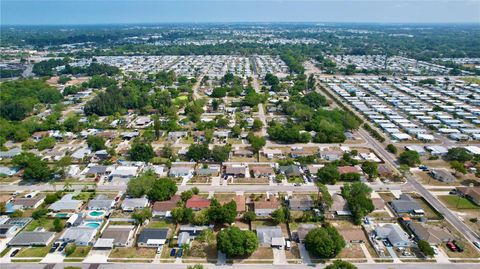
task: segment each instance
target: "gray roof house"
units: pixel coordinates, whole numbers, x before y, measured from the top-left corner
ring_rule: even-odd
[[[132,239],[134,234],[135,228],[135,226],[131,225],[112,225],[108,227],[103,231],[101,238],[106,239],[113,239],[113,245],[117,247],[124,247],[128,245]]]
[[[413,233],[418,240],[423,240],[427,242],[432,245],[438,245],[444,242],[452,241],[455,238],[450,233],[443,229],[438,227],[432,226],[427,226],[417,222],[409,222],[407,225],[408,227]]]
[[[189,234],[190,238],[194,238],[197,236],[204,230],[211,228],[210,226],[205,226],[187,225],[181,225],[179,231],[179,233],[185,232]]]
[[[431,176],[435,179],[440,180],[438,181],[450,183],[455,181],[456,179],[450,172],[445,169],[432,169],[431,172]]]
[[[84,246],[92,244],[94,239],[97,232],[97,228],[88,227],[84,227],[78,226],[80,227],[73,227],[66,229],[62,236],[60,238],[61,241],[68,242],[74,242],[78,245]]]
[[[310,196],[293,196],[293,197],[289,199],[289,206],[291,210],[295,210],[302,211],[311,210],[314,206],[314,202]]]
[[[0,151],[0,158],[12,158],[16,156],[17,155],[18,155],[23,151],[19,148],[12,148],[12,149],[5,151]]]
[[[138,237],[137,241],[137,245],[140,247],[158,247],[163,245],[166,243],[169,231],[169,229],[167,228],[146,228],[141,231],[141,232]]]
[[[386,224],[375,229],[376,236],[382,239],[388,239],[389,242],[395,247],[409,247],[413,244],[409,238],[408,234],[401,229],[401,227],[395,224]]]
[[[303,172],[300,168],[299,166],[293,165],[289,165],[287,166],[283,166],[279,167],[280,171],[286,175],[288,177],[295,177],[302,176]]]
[[[270,226],[262,226],[256,228],[257,237],[260,245],[264,246],[281,247],[285,245],[285,239],[282,231],[280,227],[281,226],[268,227]],[[282,243],[283,240],[283,245]]]
[[[422,214],[424,213],[423,209],[419,203],[413,198],[410,195],[406,194],[401,194],[399,199],[391,201],[390,204],[394,211],[399,214],[406,213]]]
[[[171,167],[169,172],[169,176],[176,177],[183,177],[190,176],[193,174],[194,170],[192,167],[186,166],[177,166],[175,167]]]
[[[18,234],[11,240],[6,244],[9,246],[46,246],[51,243],[55,236],[55,232],[28,232],[24,231],[26,232],[21,232]]]
[[[137,209],[142,209],[148,206],[149,203],[147,198],[144,195],[143,197],[137,198],[127,198],[123,201],[121,206],[123,211],[130,212],[134,211]]]
[[[90,210],[108,210],[112,209],[115,205],[115,200],[113,199],[108,198],[106,195],[98,195],[98,196],[88,202],[87,209]]]
[[[81,200],[74,200],[73,198],[74,194],[67,194],[64,196],[59,200],[50,205],[49,208],[50,210],[58,212],[59,211],[78,211],[84,202]]]

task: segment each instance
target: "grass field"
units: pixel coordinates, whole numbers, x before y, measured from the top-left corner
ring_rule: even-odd
[[[67,257],[70,258],[83,258],[87,256],[92,247],[88,246],[86,247],[82,247],[80,246],[75,249],[75,250],[72,254]]]
[[[448,208],[455,209],[467,209],[471,210],[480,209],[480,206],[476,205],[469,200],[465,198],[454,195],[446,195],[444,196],[439,196],[439,198]]]
[[[22,249],[16,256],[17,257],[45,257],[48,252],[50,248],[50,246],[45,246],[47,247],[30,247]]]
[[[156,253],[156,248],[136,248],[132,247],[134,248],[115,248],[111,253],[109,257],[110,258],[154,258]]]
[[[171,228],[173,224],[171,221],[165,220],[154,220],[156,221],[152,221],[146,226],[149,228]]]

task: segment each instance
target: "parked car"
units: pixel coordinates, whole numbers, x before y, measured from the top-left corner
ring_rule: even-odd
[[[10,255],[10,257],[13,257],[17,254],[19,254],[17,253],[21,250],[19,249],[15,249]]]
[[[480,241],[475,241],[474,244],[476,247],[480,249]]]
[[[67,246],[68,242],[63,242],[58,249],[59,252],[62,252],[65,248]]]
[[[176,250],[177,249],[173,248],[170,253],[170,256],[173,257],[176,255]]]
[[[455,252],[456,250],[457,252],[457,249],[455,245],[451,242],[447,242],[446,246],[447,244],[447,246],[450,250]]]
[[[458,242],[454,240],[454,241],[451,242],[455,245],[455,246],[458,252],[463,252],[464,250],[463,244],[462,246],[459,242]]]
[[[52,245],[52,246],[49,252],[52,253],[59,247],[60,243],[56,242]]]
[[[183,250],[181,249],[180,248],[177,252],[176,258],[177,257],[178,258],[182,257],[183,253]]]

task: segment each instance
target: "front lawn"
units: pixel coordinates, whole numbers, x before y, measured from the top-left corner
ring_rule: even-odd
[[[480,209],[480,206],[476,205],[468,199],[466,198],[454,195],[447,195],[443,196],[438,196],[438,197],[448,208],[453,209],[469,209],[467,210],[476,209]]]
[[[171,228],[173,224],[170,220],[157,220],[153,221],[150,221],[148,225],[146,226],[149,228]]]
[[[27,225],[25,229],[27,231],[33,231],[38,228],[40,227],[45,229],[46,230],[50,231],[54,231],[54,224],[53,226],[54,219],[52,218],[39,218],[41,219],[34,220]],[[65,220],[61,219],[62,228],[65,224]]]
[[[67,257],[70,258],[83,258],[87,256],[92,247],[90,246],[78,246],[72,254]]]
[[[157,248],[137,248],[133,247],[129,248],[114,248],[110,254],[109,258],[153,258],[155,257]]]
[[[47,247],[32,247],[24,248],[15,256],[18,257],[45,257],[48,253],[51,247],[49,246],[45,246]]]

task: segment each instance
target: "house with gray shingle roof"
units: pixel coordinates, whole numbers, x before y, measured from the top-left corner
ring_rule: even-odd
[[[29,232],[25,231],[18,234],[11,240],[6,244],[9,246],[46,246],[50,244],[54,238],[56,233],[52,232],[34,232],[36,231]]]

